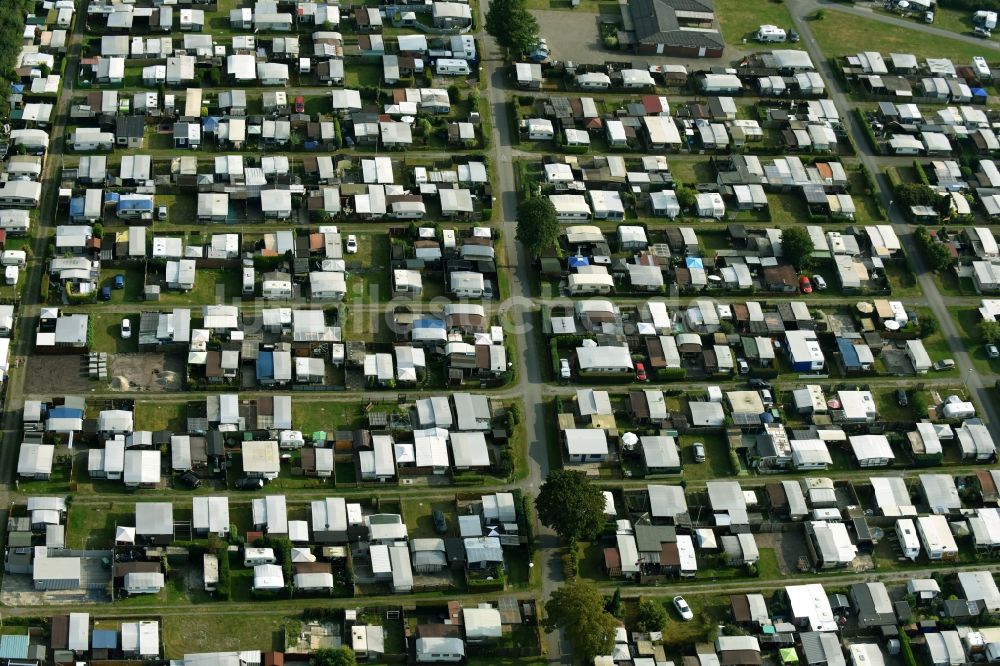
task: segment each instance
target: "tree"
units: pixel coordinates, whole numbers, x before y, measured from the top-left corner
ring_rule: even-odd
[[[535,197],[526,200],[519,205],[516,235],[516,239],[525,245],[532,256],[539,257],[546,250],[550,249],[556,244],[560,231],[559,224],[554,207],[548,198],[540,197]]]
[[[356,660],[355,653],[351,649],[344,647],[335,649],[329,648],[322,648],[313,653],[310,659],[310,666],[356,666]]]
[[[676,188],[675,194],[682,212],[690,211],[696,204],[697,200],[697,193],[693,188],[682,186]]]
[[[555,530],[564,541],[571,545],[581,539],[591,540],[598,534],[605,524],[605,499],[601,490],[595,485],[581,472],[558,469],[550,472],[540,489],[536,502],[536,507],[539,518],[543,524]]]
[[[797,227],[791,227],[782,231],[781,244],[784,258],[798,269],[806,269],[811,261],[811,256],[815,248],[812,240],[805,228]]]
[[[612,596],[605,605],[606,611],[616,617],[620,618],[623,611],[623,607],[620,587],[616,587],[615,591]]]
[[[644,599],[640,601],[638,609],[637,622],[640,631],[647,632],[651,632],[662,631],[667,621],[668,617],[665,607],[660,603],[652,599]]]
[[[982,321],[979,325],[979,333],[982,340],[987,343],[996,344],[1000,341],[1000,323],[991,321]]]
[[[493,37],[501,47],[511,50],[518,55],[527,52],[536,45],[539,31],[538,23],[532,14],[528,11],[525,0],[491,0],[490,5],[485,17],[485,26],[487,33]]]
[[[574,658],[580,661],[592,662],[595,656],[610,654],[614,644],[614,637],[618,621],[604,609],[604,600],[599,590],[592,582],[580,580],[565,584],[553,592],[550,598],[545,604],[544,630],[548,633],[561,628],[572,647]]]

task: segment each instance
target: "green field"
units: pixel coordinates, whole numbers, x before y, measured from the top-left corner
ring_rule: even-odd
[[[728,44],[733,45],[741,43],[744,38],[748,38],[757,31],[760,25],[766,24],[775,25],[786,30],[790,29],[793,22],[783,0],[715,0],[715,12],[721,25],[723,36]],[[782,47],[779,43],[774,47]]]
[[[826,10],[823,18],[811,22],[811,31],[827,57],[835,57],[852,54],[876,48],[883,53],[897,52],[914,54],[919,58],[935,57],[948,58],[965,63],[970,62],[973,57],[984,53],[984,49],[977,45],[911,30],[888,26],[883,22],[859,17],[834,10]]]

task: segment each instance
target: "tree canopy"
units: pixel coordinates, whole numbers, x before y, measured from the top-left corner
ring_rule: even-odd
[[[690,187],[681,186],[675,189],[675,194],[682,211],[686,212],[691,210],[696,205],[697,197],[697,191]]]
[[[538,516],[543,524],[555,530],[563,540],[571,544],[580,539],[593,539],[603,527],[605,522],[604,510],[605,500],[602,491],[581,472],[558,469],[551,471],[542,485],[536,501]]]
[[[928,268],[936,272],[944,271],[950,268],[956,261],[944,243],[935,241],[925,227],[918,227],[915,231],[914,235]]]
[[[310,659],[310,666],[356,666],[356,660],[355,653],[351,649],[344,647],[335,649],[329,648],[323,648],[315,651]]]
[[[559,224],[554,207],[549,199],[545,197],[533,197],[522,202],[519,207],[516,234],[517,240],[523,243],[533,257],[539,257],[546,250],[554,247],[558,239],[559,231]]]
[[[565,584],[553,592],[550,598],[545,604],[545,616],[543,627],[547,633],[560,628],[573,648],[574,659],[592,664],[594,656],[610,654],[614,644],[614,638],[618,621],[604,609],[604,598],[596,586],[590,581],[579,580]]]
[[[644,599],[639,602],[637,623],[640,630],[646,632],[651,632],[662,631],[667,621],[668,617],[667,612],[663,604],[653,599]]]
[[[814,249],[814,244],[806,229],[799,227],[792,227],[782,230],[781,243],[782,251],[785,259],[801,271],[809,266]]]
[[[536,45],[539,31],[538,23],[532,14],[528,11],[525,0],[491,0],[485,18],[485,29],[497,42],[501,47],[511,50],[518,55],[527,52]]]

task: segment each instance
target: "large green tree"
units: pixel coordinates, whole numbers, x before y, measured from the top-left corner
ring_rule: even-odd
[[[541,256],[544,251],[554,247],[558,239],[560,229],[555,210],[550,200],[546,197],[533,197],[522,202],[519,206],[516,233],[517,240],[523,243],[532,256],[537,257]]]
[[[547,633],[561,629],[572,647],[575,660],[588,663],[592,663],[595,656],[611,654],[614,644],[614,637],[618,621],[604,609],[604,598],[596,586],[590,581],[579,580],[563,585],[554,591],[545,605],[545,616],[543,627]]]
[[[335,649],[329,648],[323,648],[316,651],[310,658],[310,666],[356,666],[356,660],[355,653],[351,649],[344,647]]]
[[[814,244],[806,229],[799,227],[793,227],[782,230],[781,243],[783,255],[786,260],[798,269],[803,270],[808,268],[814,248]]]
[[[570,544],[582,539],[593,539],[605,525],[605,501],[602,491],[581,472],[558,469],[550,472],[541,487],[536,502],[537,515],[543,524],[555,530],[563,540]]]
[[[653,632],[662,631],[667,621],[668,617],[667,612],[663,604],[653,599],[642,599],[638,607],[637,624],[640,630],[646,632]]]
[[[501,47],[511,50],[515,55],[519,55],[532,49],[537,43],[539,31],[538,23],[532,14],[528,11],[525,0],[490,0],[489,7],[485,17],[485,26],[487,33],[491,35]]]

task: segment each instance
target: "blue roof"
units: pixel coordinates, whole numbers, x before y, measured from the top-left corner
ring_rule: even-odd
[[[11,92],[16,94],[23,93],[25,89],[25,85],[17,83],[18,84],[12,83],[11,86]]]
[[[116,630],[101,630],[95,629],[92,634],[92,639],[91,643],[92,649],[116,649],[118,635]]]
[[[569,259],[569,267],[574,268],[584,266],[588,266],[590,263],[588,258],[580,256],[571,256]]]
[[[703,269],[704,267],[702,258],[698,257],[687,257],[685,261],[687,269]]]
[[[0,659],[26,659],[28,655],[29,643],[29,639],[28,635],[2,635],[0,638]]]
[[[202,119],[202,126],[203,130],[210,133],[214,133],[217,129],[221,118],[215,117],[207,117]]]
[[[49,411],[49,418],[83,418],[83,411],[79,409],[64,406],[62,407],[56,407]]]
[[[259,354],[256,365],[256,373],[258,378],[266,378],[270,379],[274,377],[274,370],[273,351],[261,351]]]
[[[69,211],[71,216],[83,215],[85,208],[85,197],[75,197],[70,200]]]
[[[121,196],[118,192],[105,192],[104,199],[105,203],[115,203],[119,201]]]
[[[413,321],[412,326],[415,329],[446,328],[445,321],[431,317],[422,317]]]
[[[127,199],[118,201],[117,212],[130,211],[152,211],[153,207],[153,200],[148,198],[146,199]]]
[[[988,97],[988,94],[986,90],[982,88],[972,88],[971,91],[974,96],[979,97]]]
[[[845,338],[837,337],[836,342],[845,367],[851,368],[860,366],[860,360],[855,345],[849,340]]]

